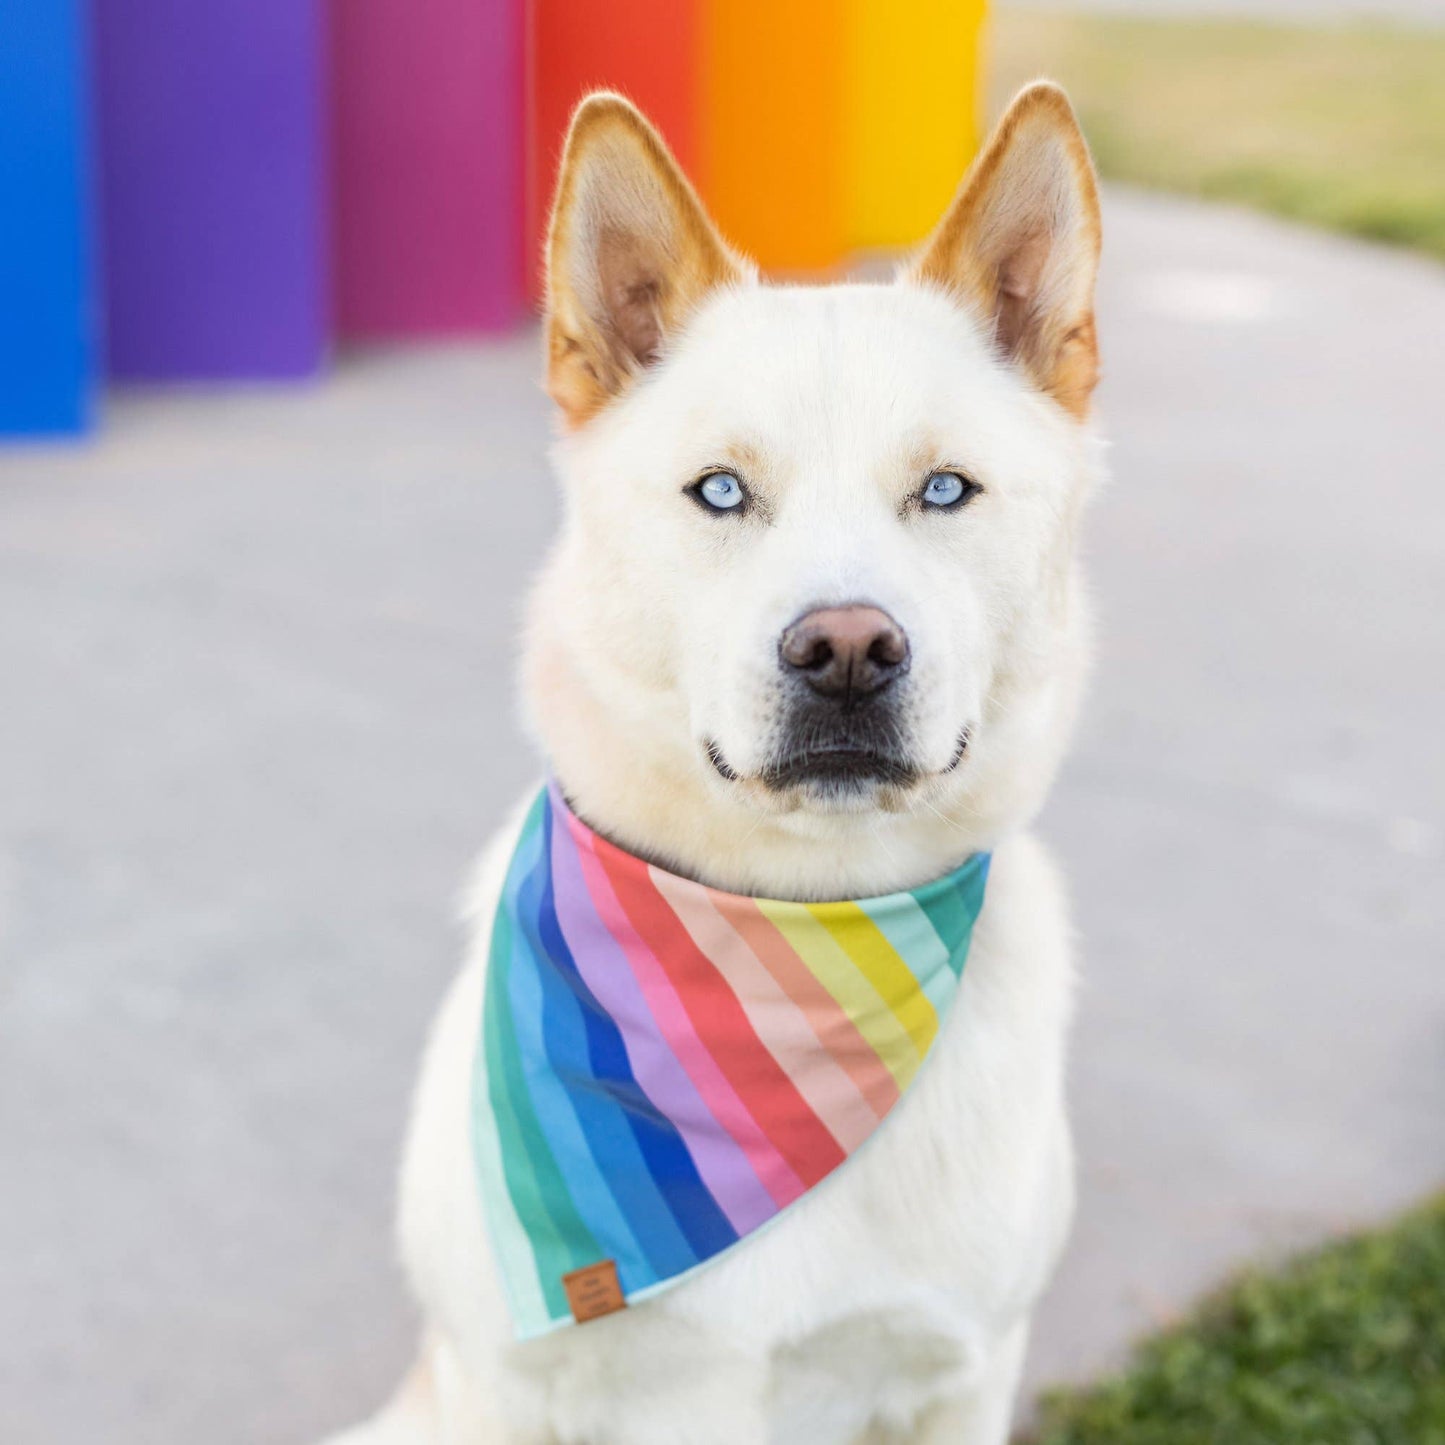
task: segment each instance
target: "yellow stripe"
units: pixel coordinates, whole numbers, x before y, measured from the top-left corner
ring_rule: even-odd
[[[870,916],[854,902],[842,902],[811,906],[811,911],[829,930],[836,941],[873,985],[912,1040],[920,1058],[925,1056],[938,1031],[937,1013],[914,974]]]
[[[909,1085],[937,1028],[937,1018],[918,984],[862,910],[855,910],[871,932],[871,939],[850,918],[828,919],[827,914],[841,907],[835,904],[818,906],[758,900],[758,907],[776,926],[809,969],[843,1009],[891,1073],[901,1091]],[[904,997],[909,989],[932,1019],[931,1029],[922,1025],[917,1008]],[[891,957],[892,964],[879,957],[875,939]]]

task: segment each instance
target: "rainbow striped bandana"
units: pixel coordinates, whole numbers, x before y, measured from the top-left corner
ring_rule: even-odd
[[[914,890],[855,902],[781,903],[725,893],[665,872],[606,841],[573,815],[555,786],[540,793],[522,828],[495,918],[473,1094],[474,1139],[483,1203],[519,1338],[597,1317],[661,1291],[764,1225],[844,1163],[875,1130],[918,1074],[956,992],[984,894],[989,856],[976,854],[950,875]]]

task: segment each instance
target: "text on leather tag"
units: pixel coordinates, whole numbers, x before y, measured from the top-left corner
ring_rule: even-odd
[[[615,1261],[609,1259],[563,1275],[562,1282],[575,1322],[582,1323],[624,1309],[626,1302],[620,1286]]]

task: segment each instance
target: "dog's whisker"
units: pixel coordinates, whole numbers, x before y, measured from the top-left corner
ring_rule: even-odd
[[[897,863],[897,856],[885,840],[883,833],[883,823],[882,819],[876,819],[870,828],[870,832],[881,850],[891,863]]]
[[[753,822],[739,841],[739,849],[749,841],[758,831],[770,815],[764,811],[759,811]]]
[[[966,834],[967,830],[955,821],[949,818],[930,801],[924,792],[919,794],[919,801],[937,818],[948,827],[961,834]]]

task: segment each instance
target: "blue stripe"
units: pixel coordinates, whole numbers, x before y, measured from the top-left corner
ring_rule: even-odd
[[[561,1278],[576,1257],[596,1259],[599,1251],[573,1206],[542,1130],[528,1089],[509,996],[509,982],[516,946],[516,894],[520,883],[539,856],[542,827],[535,809],[522,831],[505,884],[492,939],[484,1019],[490,1094],[499,1127],[511,1142],[502,1144],[502,1162],[507,1188],[527,1232],[549,1312],[556,1319],[569,1313]]]
[[[694,1266],[699,1260],[673,1219],[644,1160],[621,1107],[600,1084],[592,1054],[584,1004],[571,981],[577,970],[556,915],[551,868],[540,870],[535,920],[538,933],[537,967],[542,982],[547,1052],[576,1117],[593,1160],[645,1258],[650,1278],[624,1281],[625,1288],[637,1288]],[[546,821],[545,856],[552,858],[552,819],[549,811]]]
[[[512,1023],[529,1097],[549,1151],[559,1170],[572,1206],[597,1245],[581,1256],[571,1251],[576,1269],[610,1256],[616,1259],[625,1288],[638,1288],[652,1282],[650,1268],[612,1193],[594,1163],[578,1120],[548,1054],[544,1028],[545,1002],[542,982],[545,971],[537,967],[541,951],[535,928],[540,892],[550,866],[544,840],[538,861],[521,877],[515,900],[516,927],[509,980]]]

